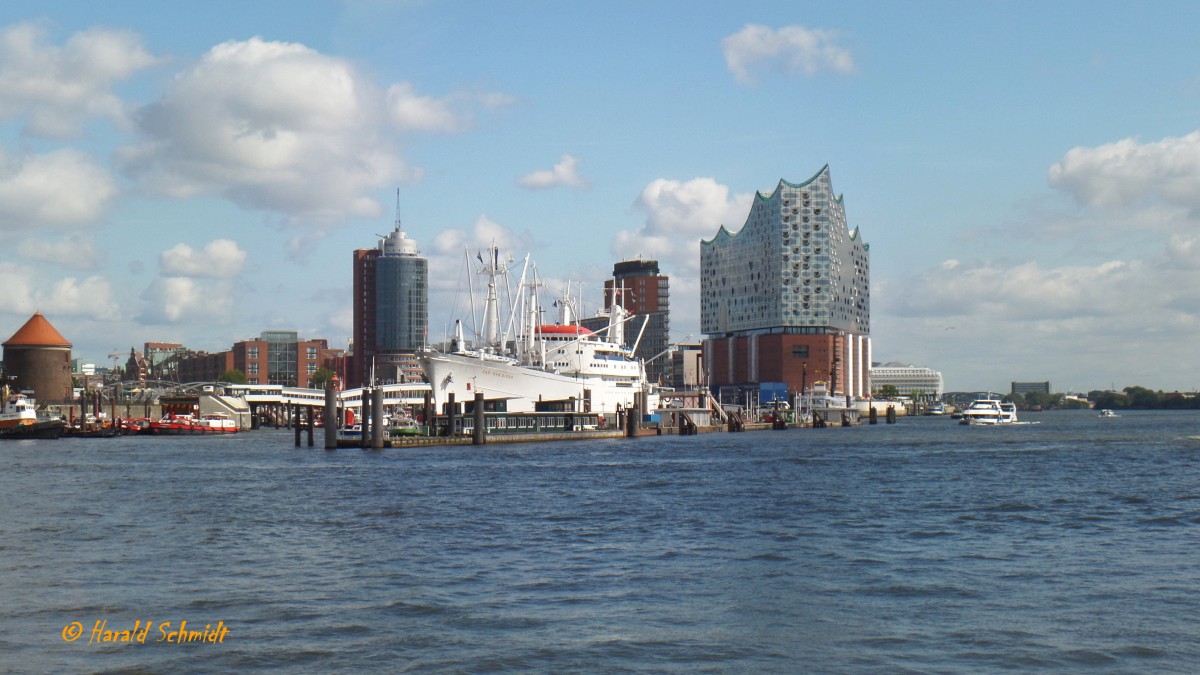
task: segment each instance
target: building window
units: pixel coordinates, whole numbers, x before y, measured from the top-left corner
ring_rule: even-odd
[[[809,347],[806,345],[794,345],[792,349],[792,354],[794,358],[809,358]]]
[[[247,364],[248,371],[247,374],[250,375],[259,375],[259,364],[256,362],[251,362]]]
[[[259,359],[259,351],[258,346],[248,346],[247,351],[247,359]]]
[[[309,346],[306,348],[307,358],[310,360],[315,360],[317,357],[317,346]]]

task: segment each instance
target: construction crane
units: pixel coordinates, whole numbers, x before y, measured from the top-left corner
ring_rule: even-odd
[[[118,363],[123,354],[117,350],[119,349],[114,347],[114,351],[107,356],[113,360],[113,366],[111,372],[115,377],[118,369]]]

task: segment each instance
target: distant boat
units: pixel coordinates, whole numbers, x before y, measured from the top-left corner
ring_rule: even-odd
[[[1098,417],[1103,418],[1116,418],[1120,416],[1113,410],[1111,409],[1103,409],[1099,412]]]
[[[237,423],[230,416],[220,413],[204,414],[198,418],[190,414],[170,414],[155,422],[150,422],[149,427],[151,433],[158,435],[197,435],[235,433],[239,431]]]

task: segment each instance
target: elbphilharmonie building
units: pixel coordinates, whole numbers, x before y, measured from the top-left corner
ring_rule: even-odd
[[[735,233],[722,226],[711,240],[701,242],[701,330],[706,336],[704,351],[709,384],[715,391],[727,386],[745,388],[764,383],[783,383],[792,394],[822,381],[837,396],[864,397],[870,393],[869,368],[871,363],[869,250],[857,228],[848,227],[842,196],[834,194],[828,165],[801,184],[781,180],[771,194],[757,193],[744,225]]]

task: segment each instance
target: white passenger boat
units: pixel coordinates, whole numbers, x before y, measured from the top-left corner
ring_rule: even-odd
[[[1010,424],[1018,422],[1015,404],[994,399],[988,398],[975,400],[960,413],[960,424],[969,425],[991,425]]]
[[[641,404],[643,412],[658,408],[658,396],[646,378],[644,363],[634,356],[635,347],[624,347],[625,324],[632,318],[615,297],[611,306],[603,312],[608,318],[606,329],[594,332],[577,323],[577,303],[567,295],[554,303],[560,311],[557,324],[541,324],[542,311],[536,292],[541,283],[526,257],[516,293],[507,310],[509,329],[501,329],[501,310],[497,289],[500,278],[507,279],[507,266],[501,264],[494,245],[487,253],[486,262],[481,254],[476,257],[483,264],[480,273],[488,279],[482,314],[482,330],[469,346],[461,320],[455,322],[455,334],[446,353],[428,349],[419,358],[439,411],[452,394],[457,402],[472,400],[479,391],[490,404],[501,401],[508,412],[531,412],[548,409],[581,412],[614,413]]]
[[[1102,409],[1098,415],[1098,417],[1105,418],[1115,418],[1120,416],[1112,409]]]

